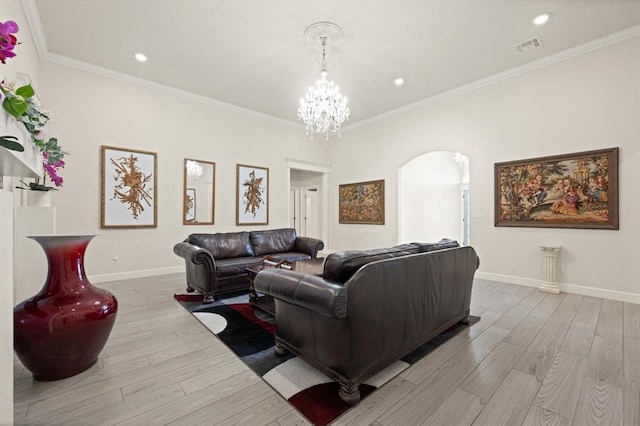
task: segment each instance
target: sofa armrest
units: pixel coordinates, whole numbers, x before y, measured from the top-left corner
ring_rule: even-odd
[[[255,289],[260,292],[271,296],[277,299],[312,311],[325,316],[336,319],[344,319],[347,315],[348,290],[342,284],[327,280],[321,277],[298,272],[278,269],[267,269],[258,273],[254,281]]]
[[[175,245],[173,250],[175,254],[194,264],[203,265],[213,271],[215,270],[215,262],[213,257],[209,251],[205,249],[187,242],[182,242]]]
[[[317,257],[317,253],[324,248],[324,244],[322,240],[317,239],[308,237],[304,237],[298,236],[295,241],[294,251],[301,253],[309,254],[312,259]]]

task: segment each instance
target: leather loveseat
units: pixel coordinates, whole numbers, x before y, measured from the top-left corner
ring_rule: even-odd
[[[473,247],[459,247],[455,241],[444,240],[435,244],[407,244],[386,249],[334,253],[327,257],[322,277],[275,269],[262,271],[256,276],[254,283],[257,291],[274,297],[276,314],[275,352],[283,356],[289,350],[335,380],[340,384],[339,396],[348,404],[356,404],[360,399],[359,386],[362,382],[411,352],[456,323],[468,321],[472,284],[479,260]]]
[[[294,228],[245,232],[201,234],[191,234],[182,242],[174,246],[174,253],[185,260],[186,269],[187,291],[197,291],[203,294],[203,303],[211,303],[215,295],[248,289],[248,282],[246,268],[259,265],[263,257],[268,256],[277,261],[286,260],[292,262],[299,260],[316,258],[318,251],[324,248],[323,242],[317,239],[297,236]]]

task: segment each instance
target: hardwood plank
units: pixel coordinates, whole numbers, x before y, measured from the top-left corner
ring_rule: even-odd
[[[159,389],[154,392],[146,394],[138,398],[126,400],[122,404],[111,410],[103,409],[91,415],[86,415],[81,418],[84,425],[96,425],[107,426],[115,425],[127,419],[153,410],[166,404],[184,397],[185,396],[179,385],[173,385]]]
[[[273,395],[249,407],[251,409],[242,409],[235,415],[218,422],[217,425],[223,426],[226,425],[262,425],[268,422],[274,421],[279,418],[293,411],[293,409],[280,395]]]
[[[586,372],[586,376],[596,381],[603,382],[621,388],[624,386],[623,368],[623,341],[606,339],[596,335],[593,342],[593,347],[588,362]]]
[[[203,409],[191,412],[168,423],[168,425],[183,426],[199,426],[204,424],[213,425],[231,424],[234,418],[238,417],[250,416],[255,413],[255,407],[260,407],[267,400],[273,401],[275,397],[272,393],[272,389],[264,382],[260,380],[259,381],[241,391],[236,392],[221,399],[207,405]],[[262,423],[253,419],[253,422],[236,422],[232,423],[241,425],[248,424],[256,425]],[[272,419],[267,419],[267,422],[272,420],[285,413],[280,409],[280,414]],[[257,411],[263,411],[262,407]],[[281,397],[279,401],[283,401]]]
[[[473,369],[473,366],[453,360],[448,362],[409,392],[405,397],[376,419],[381,425],[394,424],[404,424],[408,425],[418,423],[423,419],[431,415],[438,407],[460,384]]]
[[[520,425],[526,416],[540,386],[538,382],[534,377],[516,370],[511,371],[476,419],[473,424],[475,426],[516,425]]]
[[[516,305],[502,316],[494,325],[497,327],[505,329],[512,330],[531,312],[532,308],[519,305]]]
[[[530,314],[531,316],[540,317],[547,319],[551,317],[551,316],[562,302],[563,302],[567,295],[566,293],[561,293],[557,295],[546,293],[546,297],[534,308]]]
[[[245,390],[260,384],[267,386],[252,372],[248,370],[240,374],[232,376],[228,379],[211,385],[200,392],[184,397],[166,404],[156,409],[127,419],[118,424],[123,425],[137,426],[164,425],[176,420],[184,416],[197,414],[204,416],[211,414],[216,409],[210,409],[210,405],[215,402],[229,397],[232,391],[232,395],[242,394]],[[228,416],[235,414],[231,412]]]
[[[626,379],[623,392],[624,396],[623,411],[623,425],[636,425],[640,424],[640,383],[627,380]]]
[[[539,390],[535,400],[535,404],[562,416],[573,420],[580,393],[576,390],[581,389],[587,360],[565,352],[558,352],[553,361],[552,365]]]
[[[520,303],[521,306],[527,307],[534,308],[546,298],[550,294],[533,289]]]
[[[625,338],[623,344],[623,353],[624,373],[625,379],[637,382],[640,382],[640,340],[629,339]]]
[[[476,367],[495,347],[499,345],[502,341],[511,331],[491,326],[484,332],[459,351],[454,357],[454,359]]]
[[[275,420],[274,422],[270,423],[270,426],[311,426],[311,424],[305,419],[296,411],[292,409],[291,411]]]
[[[572,294],[567,294],[566,296],[554,311],[553,315],[549,319],[541,332],[560,332],[558,331],[566,332],[573,320],[583,300],[583,296],[580,296]]]
[[[624,338],[640,340],[640,304],[625,303],[623,308],[624,314]]]
[[[602,299],[598,299],[585,296],[575,316],[573,321],[568,330],[564,340],[559,350],[583,357],[588,357],[591,349],[601,307]]]
[[[624,303],[622,302],[604,299],[603,301],[595,334],[609,340],[614,339],[622,341],[624,328],[623,311]]]
[[[331,426],[345,426],[349,425],[354,426],[365,424],[371,424],[377,418],[390,408],[401,400],[412,390],[417,386],[413,383],[404,379],[399,375],[384,385],[351,409],[338,418]]]
[[[547,320],[546,318],[529,315],[526,317],[505,337],[504,342],[526,349],[534,339],[537,336]]]
[[[514,368],[522,372],[535,376],[539,383],[543,381],[552,364],[557,352],[564,337],[564,331],[560,330],[555,333],[545,333],[541,331],[527,348],[516,364]]]
[[[52,425],[69,423],[69,419],[81,419],[107,411],[117,410],[122,404],[122,397],[119,390],[115,390],[106,392],[81,401],[70,401],[70,404],[43,412],[32,413],[30,409],[24,422],[25,425]]]
[[[174,370],[184,365],[191,365],[194,363],[205,359],[206,355],[202,352],[198,352],[175,358],[168,361],[151,366],[116,375],[98,380],[94,376],[83,382],[69,389],[65,392],[60,392],[42,401],[34,401],[31,405],[29,411],[40,414],[55,409],[72,405],[89,398],[93,395],[105,393],[116,389],[121,394],[121,388],[130,384],[136,383],[149,377],[154,377],[165,372]]]
[[[509,373],[523,351],[521,348],[504,343],[502,343],[494,349],[463,382],[460,386],[461,389],[480,398],[481,404],[485,405]]]
[[[464,426],[471,425],[484,406],[480,401],[480,398],[458,388],[439,406],[437,410],[422,423],[422,425],[437,426],[451,426],[449,425]]]
[[[571,420],[565,418],[552,412],[536,406],[533,404],[522,425],[523,426],[571,426]]]
[[[622,389],[603,382],[599,382],[588,378],[584,380],[580,398],[575,417],[574,424],[579,425],[622,425],[623,415],[623,394]]]

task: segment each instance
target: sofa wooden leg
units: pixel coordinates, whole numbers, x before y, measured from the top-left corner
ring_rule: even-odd
[[[188,286],[187,285],[186,290],[189,294],[190,293],[194,292],[195,290],[192,288]]]
[[[203,303],[212,303],[214,302],[214,298],[212,293],[208,293],[208,292],[203,294]]]
[[[360,400],[359,384],[353,387],[349,387],[345,385],[341,385],[339,392],[339,397],[345,402],[350,405],[356,405]]]
[[[281,344],[277,342],[276,341],[274,348],[274,353],[279,356],[283,356],[287,354],[289,351]]]

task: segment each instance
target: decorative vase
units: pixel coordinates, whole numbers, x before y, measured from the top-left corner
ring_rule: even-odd
[[[95,364],[101,351],[105,345],[115,322],[117,310],[117,300],[110,292],[93,286],[86,278],[84,267],[84,256],[86,248],[95,235],[79,235],[75,236],[37,236],[29,237],[40,243],[46,254],[49,268],[48,275],[43,288],[39,293],[14,307],[14,349],[17,356],[25,367],[32,372],[35,379],[44,381],[61,379],[81,373]]]
[[[24,193],[26,193],[26,205],[34,207],[51,207],[51,192],[49,191],[29,190],[25,190]]]

